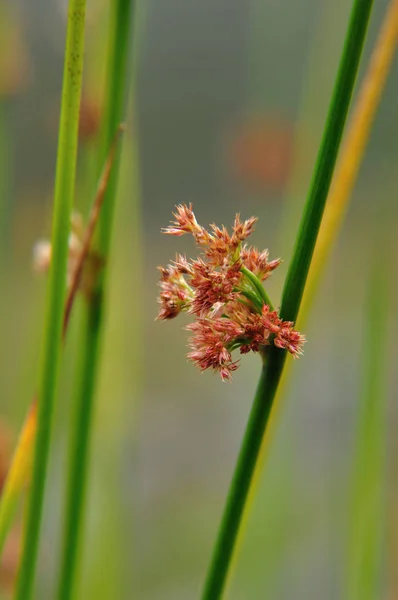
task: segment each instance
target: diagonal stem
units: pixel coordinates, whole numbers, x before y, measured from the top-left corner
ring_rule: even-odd
[[[290,265],[282,297],[281,318],[295,322],[298,313],[320,225],[355,82],[373,0],[354,0],[342,55],[319,153],[299,229],[295,250]],[[267,354],[267,360],[263,367],[256,394],[231,484],[211,562],[201,600],[217,600],[222,597],[226,582],[245,507],[259,455],[262,441],[285,362],[286,352],[272,346]]]
[[[0,556],[1,556],[7,536],[12,523],[20,495],[25,486],[32,468],[32,451],[37,429],[37,396],[32,402],[26,419],[22,428],[2,492],[0,500]],[[89,217],[88,224],[85,232],[81,251],[72,274],[71,283],[65,304],[63,319],[62,341],[65,341],[72,310],[79,287],[79,283],[87,257],[90,251],[97,223],[99,218],[115,155],[116,146],[120,133],[124,130],[124,126],[120,125],[115,135],[106,160]]]
[[[303,330],[318,290],[323,273],[332,248],[340,231],[367,144],[379,103],[391,68],[398,44],[398,0],[391,0],[388,7],[359,90],[351,114],[328,196],[326,207],[317,241],[297,323],[299,329]],[[289,361],[284,370],[267,428],[267,434],[264,438],[261,450],[261,458],[258,462],[256,472],[258,476],[265,453],[272,440],[284,393],[291,374],[292,363]],[[253,494],[255,486],[252,486],[250,493]]]
[[[95,200],[90,213],[82,244],[82,249],[80,254],[72,277],[72,281],[65,304],[63,326],[63,340],[66,334],[75,297],[79,287],[86,260],[89,254],[92,244],[95,229],[98,221],[105,197],[107,188],[116,154],[117,144],[120,134],[124,131],[125,127],[121,124],[114,135],[98,186]]]

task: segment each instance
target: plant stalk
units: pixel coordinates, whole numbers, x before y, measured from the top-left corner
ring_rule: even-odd
[[[80,364],[79,386],[70,446],[69,473],[66,501],[65,525],[61,569],[58,588],[58,599],[69,600],[72,596],[75,581],[80,534],[82,524],[87,474],[89,462],[89,452],[95,389],[101,345],[101,337],[104,314],[104,305],[107,264],[99,275],[97,287],[86,309],[85,326]],[[123,119],[125,106],[127,70],[131,28],[135,4],[134,0],[115,0],[112,7],[113,13],[111,17],[107,75],[105,88],[106,94],[103,136],[103,149],[101,161],[114,136],[118,126]],[[114,208],[116,196],[120,153],[117,152],[114,167],[111,172],[98,225],[98,252],[106,263],[109,255]]]
[[[269,355],[269,360],[263,365],[257,389],[234,472],[220,526],[219,532],[213,552],[210,568],[202,596],[202,600],[215,600],[222,597],[235,544],[237,540],[240,525],[262,441],[262,437],[268,420],[283,363],[275,361],[278,356],[274,353]],[[285,352],[279,351],[284,358]]]
[[[6,478],[0,500],[0,557],[1,557],[5,542],[15,514],[22,490],[26,487],[32,468],[33,451],[37,425],[37,398],[35,397],[31,404],[29,411],[22,428]],[[71,284],[66,298],[63,319],[62,342],[65,342],[67,332],[73,307],[85,265],[91,249],[94,234],[102,206],[106,189],[115,155],[118,138],[124,127],[120,126],[111,146],[99,183],[96,196],[90,212],[87,226],[83,237],[81,250],[71,277]]]
[[[361,163],[363,159],[374,120],[398,44],[398,0],[390,0],[389,4],[372,53],[367,70],[362,82],[351,114],[328,197],[323,220],[313,258],[311,272],[307,283],[299,317],[300,325],[307,320],[308,313],[319,285],[319,281],[331,251],[334,242],[341,228],[346,212],[351,194],[356,181]]]
[[[52,419],[55,401],[63,322],[63,308],[65,294],[70,218],[74,195],[78,140],[78,128],[83,62],[86,0],[70,0],[69,7],[59,135],[55,184],[54,211],[52,234],[52,257],[47,296],[47,308],[38,399],[38,415],[37,430],[33,464],[33,474],[28,507],[26,528],[21,561],[15,596],[16,600],[28,600],[32,597],[39,541],[40,530],[51,435]]]
[[[351,114],[328,196],[327,202],[312,261],[310,271],[298,317],[297,328],[303,330],[306,325],[310,311],[321,281],[323,273],[334,243],[340,232],[369,138],[374,120],[398,44],[398,0],[391,0],[384,19]],[[263,456],[271,440],[280,407],[280,400],[283,395],[290,376],[292,364],[289,360],[280,383],[261,452]]]
[[[298,313],[330,185],[354,86],[373,2],[369,0],[354,0],[339,68],[315,168],[299,229],[294,253],[289,268],[282,297],[281,316],[284,320],[295,321]],[[286,358],[286,352],[271,345],[268,351],[259,382],[256,395],[233,477],[203,593],[202,600],[216,600],[222,597],[240,526],[267,424]]]

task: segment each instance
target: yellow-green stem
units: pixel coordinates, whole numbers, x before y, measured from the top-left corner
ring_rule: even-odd
[[[350,506],[346,565],[347,585],[346,599],[372,600],[383,596],[382,585],[383,543],[385,530],[386,480],[386,430],[387,372],[389,353],[389,316],[391,301],[391,287],[388,267],[375,259],[369,278],[367,310],[365,312],[365,337],[363,345],[362,387],[356,411],[357,417],[357,434],[354,447],[352,468],[350,474]],[[385,250],[384,257],[392,256],[389,245],[383,238],[380,243],[374,245],[375,251]],[[382,225],[385,234],[385,221]]]
[[[34,453],[32,482],[27,513],[27,518],[20,569],[15,594],[16,600],[28,600],[32,597],[39,542],[40,529],[51,435],[52,419],[55,401],[59,359],[61,343],[68,249],[69,224],[74,195],[78,139],[78,128],[83,62],[86,0],[70,0],[69,6],[59,136],[55,185],[54,212],[52,235],[52,259],[48,286],[47,307],[38,398],[38,416],[36,440]]]

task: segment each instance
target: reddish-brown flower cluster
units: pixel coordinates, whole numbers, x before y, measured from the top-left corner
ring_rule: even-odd
[[[245,245],[245,241],[253,231],[257,219],[253,217],[243,222],[236,216],[231,235],[224,226],[220,228],[213,224],[208,231],[197,222],[191,206],[177,205],[174,215],[176,221],[162,231],[168,234],[178,236],[191,233],[199,246],[203,248],[203,255],[192,261],[181,255],[177,255],[176,260],[165,268],[160,266],[160,311],[157,318],[163,320],[173,318],[183,311],[196,316],[196,320],[186,327],[193,334],[189,341],[190,351],[187,356],[203,371],[210,368],[219,372],[223,380],[230,379],[239,362],[232,359],[232,351],[239,348],[241,354],[262,351],[271,344],[288,351],[295,357],[301,355],[305,337],[293,329],[293,323],[282,320],[266,301],[266,295],[261,293],[261,282],[267,279],[280,263],[279,259],[268,262],[268,250],[260,252],[255,248]]]

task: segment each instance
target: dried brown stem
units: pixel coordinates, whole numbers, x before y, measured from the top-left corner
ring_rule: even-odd
[[[124,124],[120,124],[113,138],[97,189],[97,193],[91,210],[83,241],[82,249],[73,274],[65,305],[63,325],[63,342],[65,338],[75,297],[78,290],[86,260],[89,254],[95,229],[103,203],[111,171],[115,157],[118,139],[120,135],[125,129]]]

